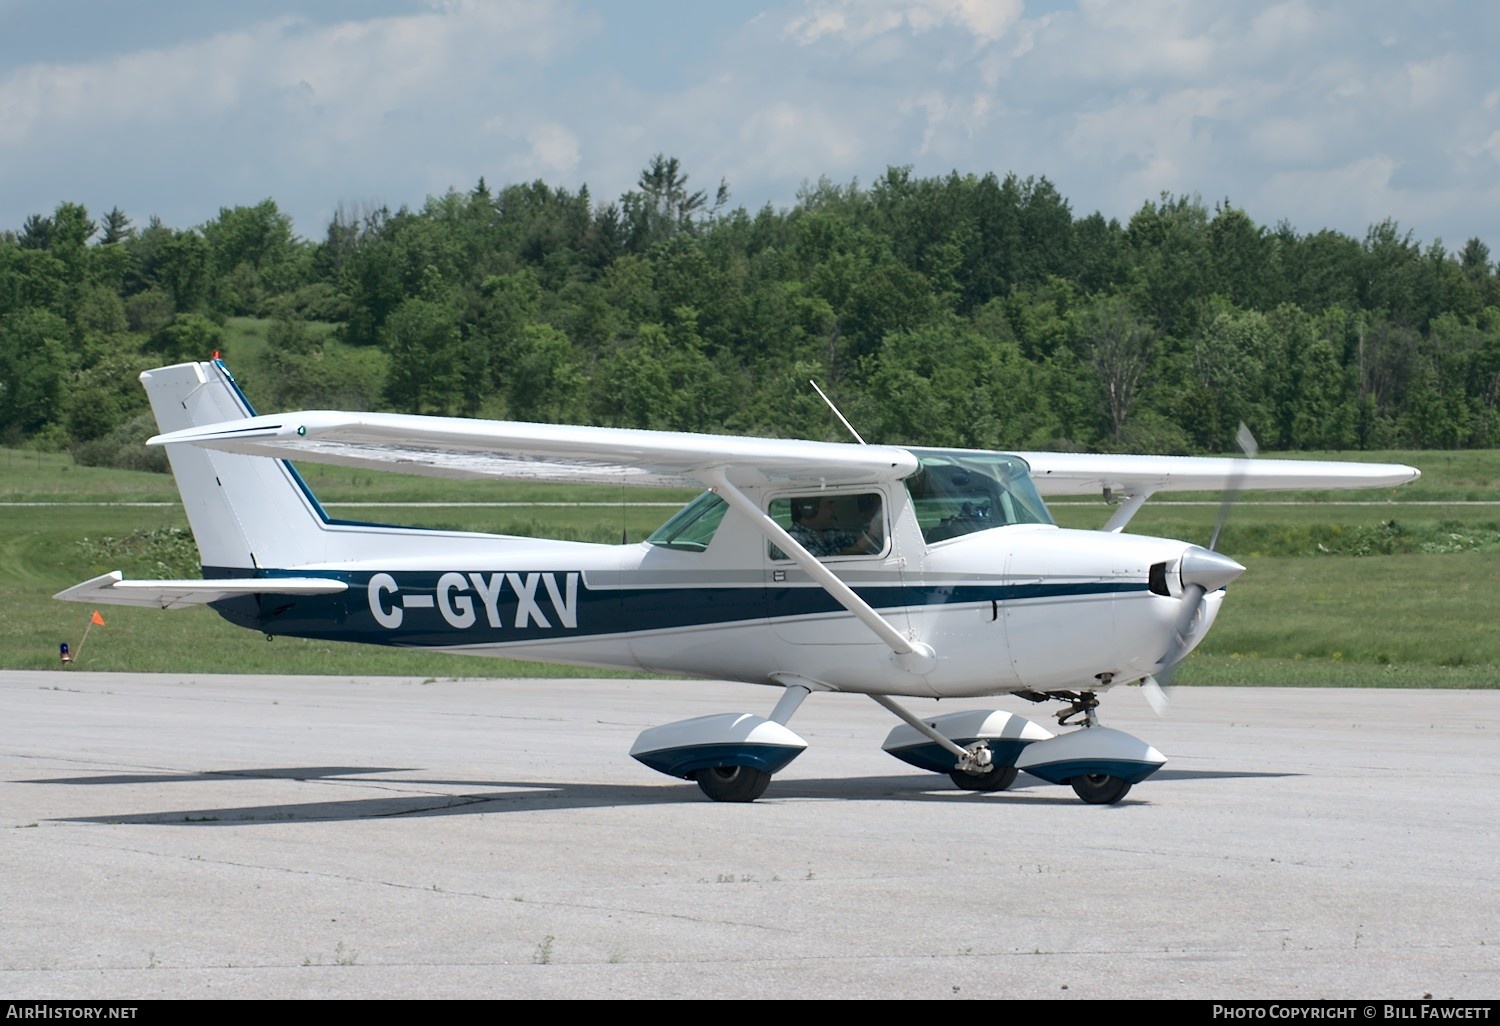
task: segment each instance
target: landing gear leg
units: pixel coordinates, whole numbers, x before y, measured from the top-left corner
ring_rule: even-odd
[[[993,752],[986,741],[978,741],[966,748],[959,745],[914,715],[888,696],[871,694],[872,699],[955,757],[956,765],[949,773],[950,778],[960,789],[987,792],[1004,790],[1014,782],[1017,772],[1014,766],[993,766]]]
[[[797,683],[790,683],[785,686],[783,693],[770,715],[769,719],[784,726],[788,724],[791,718],[812,690],[807,684]]]
[[[1131,783],[1117,776],[1099,773],[1086,773],[1071,778],[1067,781],[1084,803],[1105,805],[1117,803],[1125,797],[1132,787]],[[1071,707],[1058,714],[1059,724],[1066,724],[1074,717],[1081,714],[1085,728],[1093,728],[1099,725],[1097,713],[1098,701],[1094,692],[1086,691],[1073,697]]]
[[[1057,714],[1059,725],[1075,724],[1083,728],[1030,747],[1017,762],[1021,768],[1050,782],[1070,785],[1079,799],[1088,804],[1111,805],[1124,799],[1134,784],[1159,769],[1167,759],[1146,743],[1121,732],[1100,726],[1097,714],[1098,700],[1094,690],[1027,693],[1023,696],[1033,701],[1058,700],[1068,703],[1068,707]],[[1112,682],[1106,675],[1100,675],[1100,683],[1107,686]]]

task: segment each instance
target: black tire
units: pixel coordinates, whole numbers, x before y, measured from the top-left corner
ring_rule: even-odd
[[[752,802],[764,793],[770,782],[772,774],[750,767],[738,766],[708,768],[697,772],[693,777],[705,795],[714,801],[725,802]]]
[[[1088,774],[1071,778],[1069,782],[1080,799],[1089,804],[1114,804],[1123,799],[1131,789],[1132,784],[1119,777],[1101,774]]]
[[[980,792],[996,792],[1008,789],[1014,782],[1018,774],[1016,766],[993,766],[982,774],[975,774],[956,769],[949,772],[950,778],[959,789]]]

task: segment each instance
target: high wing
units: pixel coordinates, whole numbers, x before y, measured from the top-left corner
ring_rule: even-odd
[[[1106,490],[1121,497],[1167,491],[1218,491],[1227,488],[1282,490],[1356,488],[1394,486],[1416,480],[1421,472],[1405,465],[1299,460],[1029,452],[1015,453],[1030,464],[1033,483],[1042,496],[1096,494]]]
[[[723,467],[730,480],[742,485],[782,482],[832,486],[903,479],[917,470],[917,458],[905,448],[596,427],[552,425],[394,414],[308,411],[262,416],[190,428],[152,437],[150,445],[190,444],[230,452],[461,479],[554,480],[582,483],[676,486],[707,483],[709,472]]]
[[[737,484],[793,483],[830,486],[904,479],[917,470],[917,456],[901,447],[391,414],[305,411],[254,417],[171,432],[150,439],[152,445],[191,444],[229,452],[460,479],[551,480],[584,483],[672,486],[709,483],[717,467]],[[1419,471],[1402,465],[1320,461],[1032,452],[1016,452],[1030,464],[1032,480],[1042,496],[1110,493],[1123,497],[1143,497],[1160,491],[1215,491],[1231,488],[1281,490],[1396,486],[1417,479]]]
[[[113,571],[73,586],[53,596],[61,600],[167,609],[179,609],[246,595],[265,594],[272,590],[279,595],[320,595],[341,593],[349,588],[346,582],[332,579],[301,577],[158,580],[124,580],[121,571]]]

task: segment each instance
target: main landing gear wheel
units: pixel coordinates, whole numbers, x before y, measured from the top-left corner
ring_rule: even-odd
[[[1017,768],[1013,766],[993,766],[983,773],[975,774],[956,769],[949,772],[950,778],[959,789],[980,792],[996,792],[1008,789],[1014,782],[1018,774]]]
[[[725,802],[752,802],[763,794],[770,782],[772,774],[751,767],[741,766],[713,767],[698,771],[693,777],[705,795],[714,801]]]
[[[1131,789],[1131,783],[1115,776],[1100,774],[1088,774],[1073,777],[1069,782],[1080,799],[1089,804],[1114,804],[1123,799]]]

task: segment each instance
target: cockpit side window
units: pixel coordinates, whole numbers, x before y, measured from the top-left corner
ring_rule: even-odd
[[[726,502],[713,492],[704,492],[672,517],[646,539],[649,544],[674,549],[702,552],[707,549],[729,508]]]
[[[1054,523],[1030,479],[1026,464],[1018,458],[995,453],[919,451],[920,470],[905,482],[925,541],[933,543],[993,528],[1026,523],[1050,524]]]
[[[850,494],[818,494],[774,499],[770,504],[769,513],[774,520],[815,557],[820,559],[844,556],[868,556],[883,553],[887,544],[886,515],[881,495],[876,492]],[[789,558],[773,544],[770,548],[771,558],[781,560]]]

